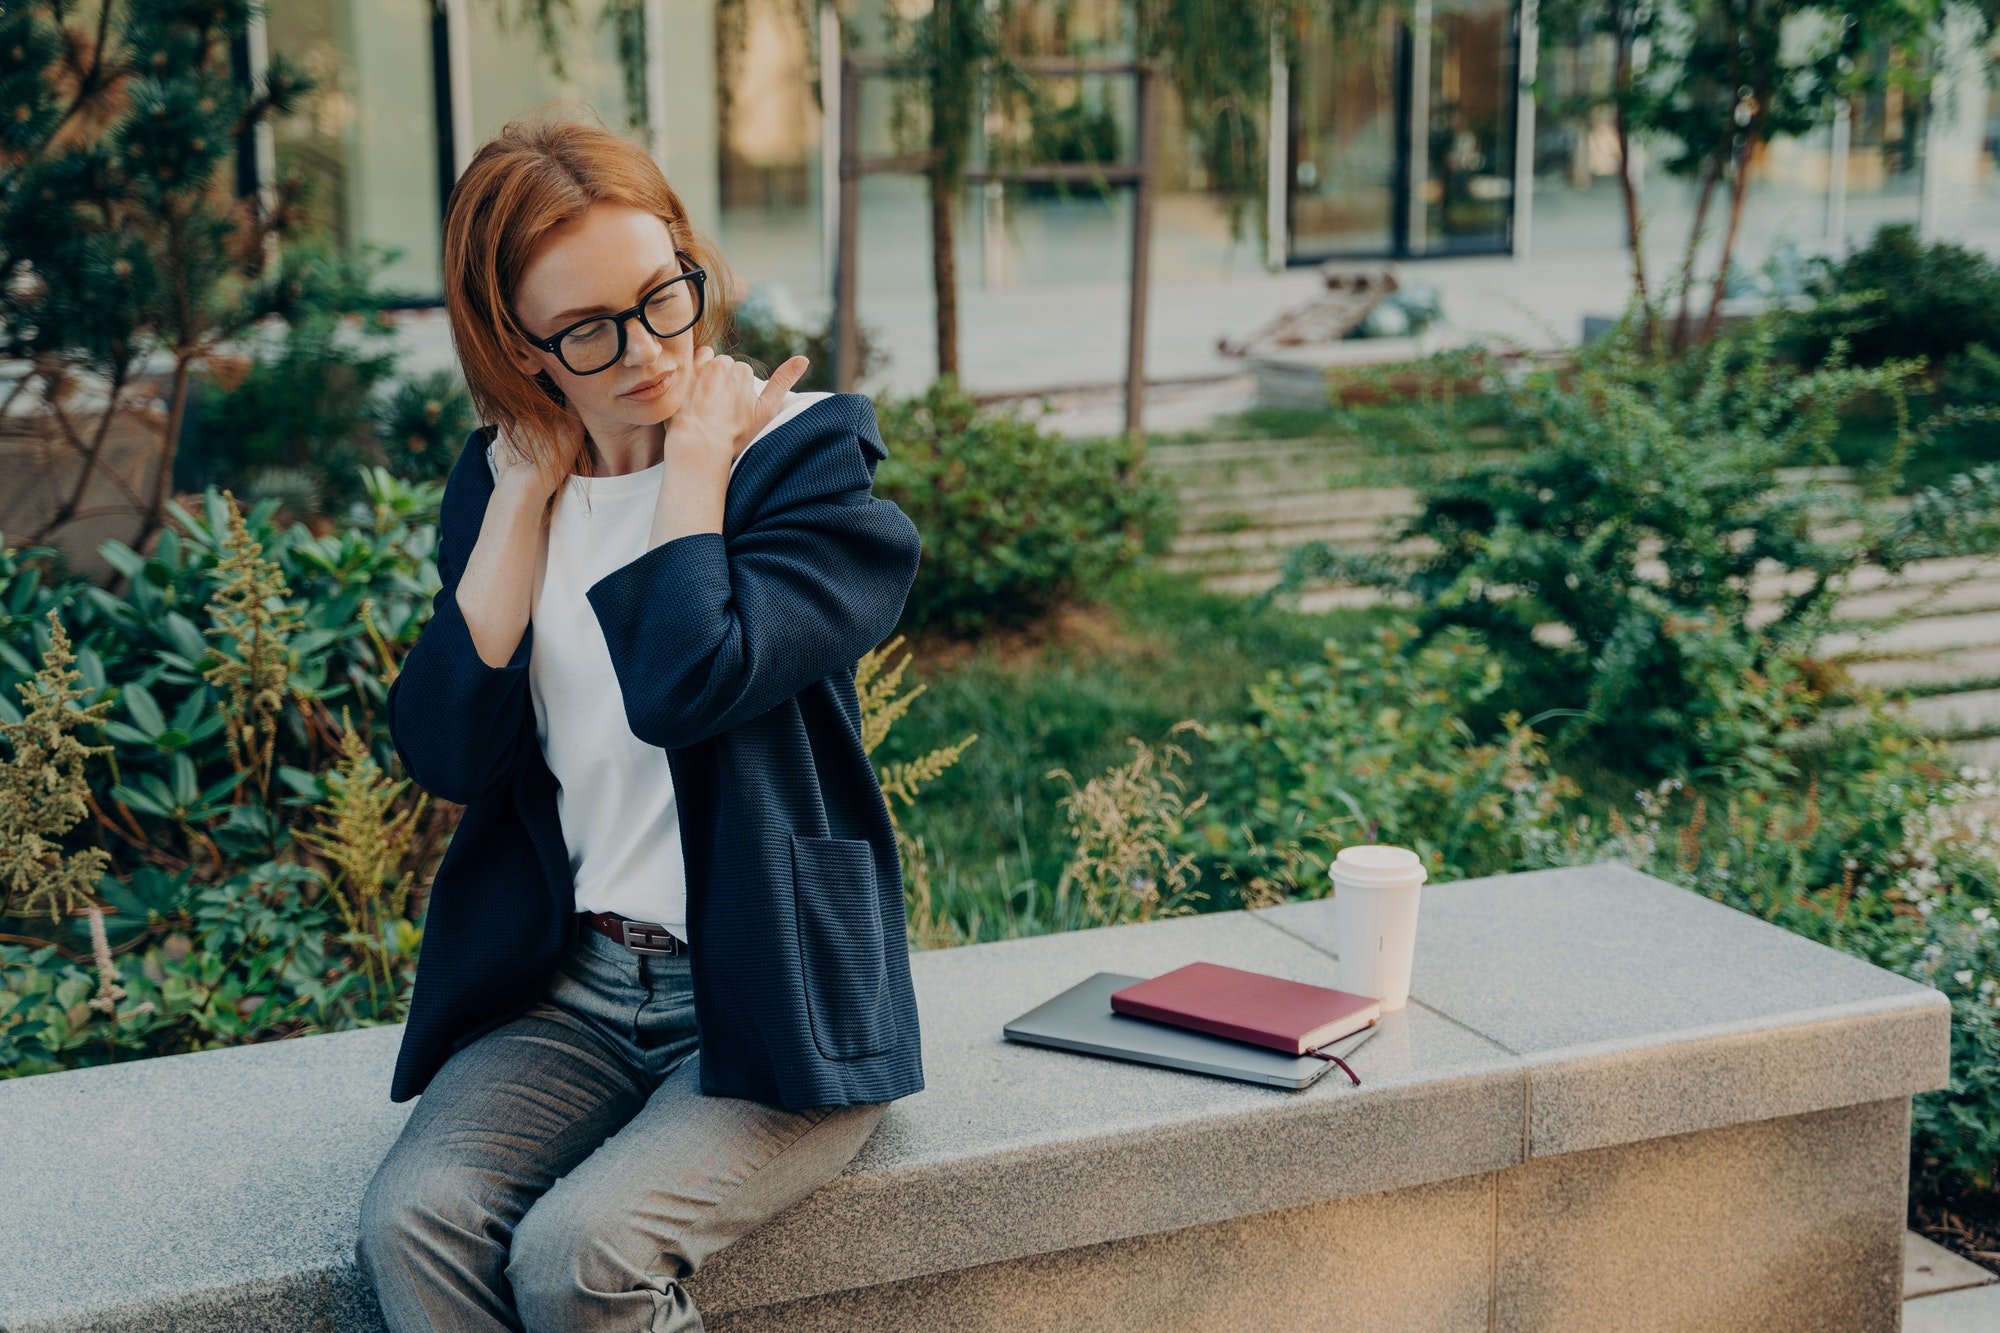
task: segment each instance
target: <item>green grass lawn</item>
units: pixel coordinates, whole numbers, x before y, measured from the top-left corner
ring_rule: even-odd
[[[1317,658],[1327,637],[1356,643],[1395,613],[1384,608],[1308,614],[1277,607],[1254,613],[1244,599],[1204,591],[1195,576],[1143,570],[1122,575],[1096,604],[1067,606],[1030,634],[996,635],[977,643],[911,639],[902,648],[913,656],[901,686],[926,688],[874,754],[877,766],[913,759],[976,732],[979,738],[954,765],[922,791],[916,808],[897,811],[905,830],[924,839],[931,874],[934,912],[958,922],[978,941],[1086,926],[1076,904],[1053,899],[1071,844],[1058,802],[1069,786],[1048,772],[1064,768],[1079,782],[1133,757],[1127,737],[1157,743],[1176,722],[1190,717],[1205,723],[1241,721],[1248,715],[1248,687],[1267,673]],[[1630,807],[1634,781],[1579,753],[1558,763],[1583,788],[1582,805],[1595,811]],[[1187,800],[1200,794],[1203,778],[1198,765],[1188,771]]]
[[[927,688],[874,754],[877,765],[912,759],[976,732],[979,737],[954,766],[923,790],[916,808],[897,812],[907,830],[925,839],[938,909],[990,939],[1081,924],[1049,899],[1070,847],[1058,801],[1069,788],[1047,772],[1064,768],[1080,782],[1133,756],[1127,736],[1155,743],[1179,720],[1228,721],[1246,716],[1249,685],[1269,671],[1317,656],[1326,637],[1361,638],[1386,612],[1351,610],[1308,615],[1277,608],[1253,614],[1241,598],[1205,592],[1193,575],[1131,570],[1104,589],[1100,603],[1062,609],[1030,635],[992,636],[978,643],[910,640],[903,648],[914,654],[902,686]]]

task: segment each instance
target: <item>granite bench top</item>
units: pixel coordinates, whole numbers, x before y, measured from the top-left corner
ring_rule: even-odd
[[[1007,1042],[1003,1023],[1100,969],[1150,976],[1199,958],[1329,985],[1337,946],[1329,901],[1311,901],[913,954],[928,1087],[896,1103],[841,1177],[715,1258],[687,1283],[699,1306],[716,1312],[1505,1168],[1527,1159],[1914,1094],[1948,1085],[1951,1008],[1942,993],[1617,863],[1424,886],[1411,998],[1352,1059],[1361,1087],[1334,1073],[1297,1092]],[[380,1327],[353,1253],[360,1194],[412,1108],[386,1100],[399,1025],[0,1082],[10,1161],[0,1205],[0,1330]]]

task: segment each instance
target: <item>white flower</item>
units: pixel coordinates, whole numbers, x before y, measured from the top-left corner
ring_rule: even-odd
[[[1991,916],[1991,912],[1989,908],[1983,906],[1972,909],[1971,918],[1976,921],[1984,922]]]
[[[1971,985],[1973,974],[1970,969],[1965,969],[1954,972],[1954,978],[1960,985]]]

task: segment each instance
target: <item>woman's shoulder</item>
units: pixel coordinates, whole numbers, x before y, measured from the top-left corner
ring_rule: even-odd
[[[455,550],[468,546],[476,537],[494,484],[488,456],[488,447],[496,437],[496,427],[481,424],[469,433],[451,470],[447,475],[440,503],[439,538],[441,545],[449,545]]]

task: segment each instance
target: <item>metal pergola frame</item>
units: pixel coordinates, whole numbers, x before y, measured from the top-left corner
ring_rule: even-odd
[[[1079,163],[969,168],[964,175],[967,185],[1002,181],[1100,183],[1129,187],[1134,193],[1125,403],[1125,433],[1136,441],[1142,435],[1145,341],[1152,215],[1157,173],[1158,66],[1152,62],[1058,57],[1022,57],[1011,62],[1016,69],[1040,76],[1128,75],[1136,78],[1138,139],[1133,163]],[[926,174],[933,159],[930,153],[864,158],[860,146],[860,88],[868,77],[907,77],[917,72],[911,64],[882,54],[841,52],[838,121],[838,209],[834,271],[834,377],[837,390],[853,391],[858,372],[858,228],[861,177],[870,174]]]

